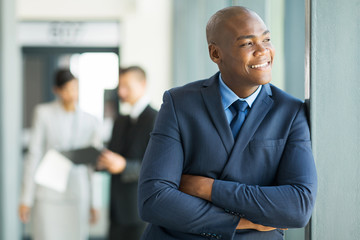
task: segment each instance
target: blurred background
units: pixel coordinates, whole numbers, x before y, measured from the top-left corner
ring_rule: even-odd
[[[105,143],[109,140],[113,114],[107,110],[109,102],[117,101],[114,93],[118,80],[118,66],[140,65],[147,71],[148,84],[148,94],[152,100],[152,106],[158,109],[162,102],[162,94],[167,89],[211,76],[218,70],[208,56],[205,34],[205,27],[210,16],[223,7],[234,5],[246,6],[255,11],[262,17],[270,30],[276,53],[272,83],[300,99],[305,99],[305,86],[310,87],[309,82],[305,83],[309,73],[305,71],[310,56],[305,54],[305,30],[306,7],[305,0],[231,0],[100,0],[16,0],[1,0],[1,46],[9,46],[0,48],[1,62],[1,121],[2,125],[1,132],[1,146],[2,156],[0,173],[1,177],[0,194],[1,199],[0,216],[0,240],[29,239],[29,227],[21,224],[17,218],[16,209],[19,197],[23,156],[27,148],[33,109],[36,104],[54,99],[52,87],[54,71],[60,67],[69,67],[75,76],[79,77],[79,104],[82,109],[96,116],[103,124],[103,139]],[[105,239],[108,223],[107,217],[109,176],[104,173],[99,173],[95,184],[101,187],[100,200],[101,220],[91,228],[91,240]],[[304,240],[306,233],[305,229],[287,231],[286,240]],[[347,7],[359,7],[359,1],[354,0]],[[320,6],[322,1],[316,1]]]

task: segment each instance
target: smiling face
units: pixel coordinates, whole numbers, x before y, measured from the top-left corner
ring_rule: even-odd
[[[229,17],[219,20],[212,30],[217,34],[210,35],[209,42],[209,51],[211,59],[218,65],[224,81],[239,97],[246,97],[250,95],[256,90],[259,85],[268,84],[271,80],[271,73],[273,60],[275,52],[270,40],[270,33],[261,19],[258,15],[250,11],[239,8],[237,12],[233,11]]]

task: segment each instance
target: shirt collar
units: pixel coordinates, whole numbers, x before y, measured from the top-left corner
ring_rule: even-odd
[[[221,74],[220,72],[219,77],[219,83],[220,92],[222,100],[223,107],[225,110],[229,108],[233,102],[234,102],[239,99],[247,102],[250,108],[256,99],[262,87],[262,85],[259,86],[255,92],[246,98],[240,98],[226,85],[222,79]]]
[[[150,103],[150,98],[146,95],[142,97],[132,106],[130,104],[123,102],[120,103],[120,113],[124,115],[129,115],[131,119],[137,119],[140,115]]]
[[[79,105],[77,102],[75,105],[75,110],[73,111],[69,111],[71,112],[66,111],[60,99],[57,97],[55,101],[54,99],[54,104],[58,106],[57,107],[61,110],[60,111],[64,112],[68,114],[76,113],[79,112]]]

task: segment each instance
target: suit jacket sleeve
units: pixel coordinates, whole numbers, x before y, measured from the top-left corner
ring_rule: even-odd
[[[225,239],[231,239],[235,233],[235,229],[239,221],[239,217],[227,213],[222,209],[207,201],[185,194],[178,190],[183,168],[184,159],[180,133],[175,110],[170,93],[166,92],[164,95],[163,104],[160,111],[144,157],[139,183],[139,213],[143,220],[173,230],[200,235],[202,233],[214,233],[218,235],[222,235]]]
[[[135,182],[138,180],[141,168],[142,159],[127,159],[126,167],[124,171],[121,173],[122,177],[122,181],[127,182]]]
[[[251,221],[264,225],[280,228],[302,227],[306,225],[311,215],[316,196],[317,184],[317,180],[315,166],[312,154],[309,130],[304,105],[302,105],[297,114],[292,124],[285,148],[278,168],[278,172],[276,178],[276,186],[262,186],[248,185],[236,182],[215,180],[212,191],[212,200],[215,205],[238,213]]]

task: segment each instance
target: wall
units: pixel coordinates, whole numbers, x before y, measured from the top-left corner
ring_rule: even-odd
[[[305,70],[305,60],[304,62],[305,54],[305,1],[301,0],[299,1],[285,1],[285,17],[286,21],[284,21],[285,35],[284,44],[285,60],[284,64],[285,72],[285,88],[287,92],[301,99],[304,99],[305,86],[304,82],[305,76],[304,68]]]
[[[217,11],[223,8],[231,5],[231,1],[205,0],[199,0],[195,1],[191,0],[183,0],[181,1],[175,1],[173,7],[174,11],[173,34],[173,75],[172,84],[175,86],[183,85],[189,82],[209,77],[218,71],[217,65],[210,60],[206,38],[206,24],[210,17]]]
[[[20,169],[19,165],[21,157],[21,105],[22,105],[20,69],[20,63],[19,50],[16,41],[16,34],[15,3],[11,0],[0,0],[0,134],[0,227],[0,239],[13,239],[15,240],[20,239],[20,226],[17,213],[19,190]]]
[[[360,16],[358,12],[360,5],[360,0],[337,1],[333,0],[311,0],[311,7],[311,121],[313,148],[319,178],[318,195],[315,210],[313,214],[311,239],[318,240],[335,240],[339,239],[354,240],[359,239],[360,233],[360,148],[360,84],[359,77],[360,47],[359,43],[360,35]]]
[[[163,92],[169,88],[171,81],[172,61],[171,57],[172,53],[171,49],[172,43],[171,31],[172,23],[172,1],[168,0],[136,0],[136,11],[128,15],[123,19],[122,26],[123,26],[122,33],[123,37],[120,46],[120,65],[127,66],[135,64],[141,66],[147,71],[148,85],[148,92],[152,99],[152,105],[157,108],[161,106]]]
[[[78,0],[61,0],[63,1],[55,0],[17,0],[16,10],[17,14],[17,19],[24,20],[69,20],[111,20],[118,19],[127,14],[128,12],[135,11],[135,1],[129,0]]]

